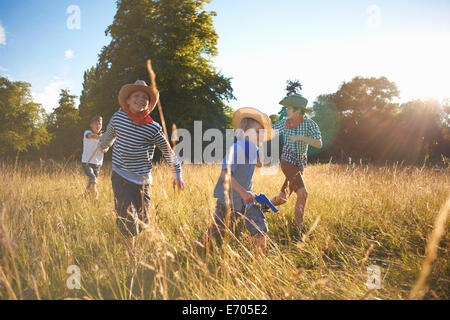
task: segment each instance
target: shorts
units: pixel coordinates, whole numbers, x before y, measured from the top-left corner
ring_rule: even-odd
[[[265,216],[259,205],[255,204],[251,204],[248,208],[242,207],[241,212],[234,210],[230,209],[231,215],[229,219],[229,229],[233,229],[235,224],[240,218],[244,219],[246,228],[247,228],[251,235],[255,235],[264,234],[268,232],[268,227],[265,218]],[[217,238],[220,236],[223,237],[224,230],[226,225],[226,208],[225,204],[221,201],[217,201],[216,206],[214,218],[215,223],[211,229],[210,233],[212,237]],[[244,214],[240,213],[244,211]]]
[[[127,237],[137,236],[142,230],[140,223],[141,222],[146,224],[149,223],[150,201],[149,185],[144,185],[144,186],[133,183],[125,179],[114,171],[113,172],[111,178],[115,204],[115,208],[117,215],[116,223],[121,233]]]
[[[301,189],[305,187],[302,177],[303,169],[301,170],[296,166],[289,163],[285,161],[281,161],[280,163],[282,171],[286,177],[283,185],[280,191],[284,193],[288,196],[293,192],[296,192]]]
[[[101,166],[99,166],[92,164],[82,163],[82,167],[84,172],[88,177],[89,179],[89,183],[93,183],[97,182],[98,177],[101,169]]]

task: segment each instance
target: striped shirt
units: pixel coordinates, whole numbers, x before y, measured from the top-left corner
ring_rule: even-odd
[[[98,145],[102,150],[110,147],[114,144],[112,156],[113,169],[124,178],[134,183],[141,184],[152,184],[152,178],[151,173],[152,167],[152,161],[156,145],[160,149],[167,163],[172,167],[172,158],[173,162],[174,173],[178,179],[181,179],[181,163],[174,153],[159,124],[154,122],[141,126],[132,121],[124,111],[119,111],[114,114],[109,123],[105,135]]]
[[[281,155],[281,159],[300,168],[306,167],[307,163],[308,144],[303,141],[290,142],[290,137],[298,135],[314,139],[321,139],[321,133],[319,127],[313,120],[305,118],[301,124],[292,128],[286,128],[285,126],[287,119],[284,119],[272,125],[274,132],[279,134],[281,141],[283,144],[283,150]]]

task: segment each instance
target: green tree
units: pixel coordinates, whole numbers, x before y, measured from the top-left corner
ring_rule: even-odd
[[[354,157],[369,158],[380,161],[386,147],[386,134],[392,130],[394,117],[398,109],[398,104],[393,101],[399,96],[399,91],[395,83],[389,81],[386,77],[374,78],[368,78],[356,77],[349,82],[344,82],[336,93],[329,96],[339,114],[341,129],[335,143],[337,148],[341,149],[341,155]]]
[[[410,101],[401,105],[399,114],[396,120],[396,130],[393,130],[391,135],[390,140],[395,142],[394,154],[396,159],[408,159],[415,162],[432,158],[438,158],[442,155],[448,156],[449,150],[449,139],[445,137],[448,126],[448,119],[445,119],[445,104],[433,99],[424,101],[420,100]]]
[[[213,67],[211,59],[217,55],[217,35],[213,27],[213,17],[217,14],[203,10],[208,0],[118,0],[117,11],[113,22],[105,31],[112,39],[111,43],[102,49],[97,66],[87,71],[80,103],[80,108],[84,119],[86,114],[102,114],[106,123],[119,106],[117,100],[118,92],[124,84],[133,83],[138,79],[149,81],[146,66],[146,60],[151,58],[156,74],[166,121],[169,131],[173,122],[180,128],[190,128],[195,120],[202,119],[205,127],[213,127],[226,128],[230,121],[225,102],[233,98],[230,79],[223,76]],[[159,114],[153,111],[152,116],[156,121],[160,121]]]
[[[38,149],[49,142],[49,136],[44,123],[45,114],[41,105],[34,102],[31,95],[30,90],[31,84],[24,82],[12,82],[5,78],[0,76],[0,155],[10,155],[14,153],[25,152],[31,149]]]
[[[82,93],[80,97],[79,113],[80,119],[80,125],[84,127],[89,125],[90,121],[93,117],[98,115],[97,107],[102,98],[98,95],[100,91],[99,86],[101,82],[101,73],[99,67],[91,67],[90,69],[84,72],[84,77]]]
[[[289,96],[295,94],[301,94],[302,86],[302,84],[298,81],[300,80],[287,80],[286,84],[286,88],[285,90],[287,91],[286,95]],[[282,120],[287,118],[287,114],[286,107],[282,106],[281,110],[278,113],[278,121]]]
[[[82,129],[80,123],[79,111],[75,106],[75,102],[76,96],[70,94],[69,89],[62,89],[60,93],[59,106],[48,116],[47,123],[47,128],[52,137],[52,140],[49,146],[48,154],[56,158],[65,158],[76,155],[76,154],[81,152],[82,144],[81,145]]]
[[[287,87],[286,85],[287,96],[289,96],[295,94],[300,94],[302,89],[302,85],[299,80],[293,80],[295,81],[290,80],[287,80]]]
[[[318,124],[322,135],[323,147],[322,149],[317,149],[311,146],[309,148],[307,153],[311,155],[324,152],[327,156],[331,154],[334,150],[334,143],[339,133],[340,127],[340,117],[337,108],[332,100],[330,95],[319,95],[313,105],[313,109],[314,111],[312,119],[314,121]]]

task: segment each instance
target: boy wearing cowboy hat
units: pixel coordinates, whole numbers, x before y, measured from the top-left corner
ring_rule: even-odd
[[[265,114],[254,108],[241,108],[234,113],[232,121],[233,126],[237,129],[237,135],[233,144],[228,150],[227,154],[224,159],[220,176],[214,190],[214,196],[217,200],[214,218],[214,223],[205,234],[201,242],[196,242],[194,246],[198,245],[203,246],[207,244],[209,240],[218,240],[224,236],[224,232],[226,227],[231,229],[239,218],[245,219],[245,225],[253,237],[257,252],[265,251],[266,243],[265,235],[268,231],[264,214],[259,205],[255,203],[255,195],[252,191],[252,181],[255,168],[259,162],[259,148],[265,140],[271,139],[272,133],[270,118]],[[228,167],[231,173],[228,186],[231,184],[231,188],[227,188],[226,178]],[[227,216],[227,201],[230,205],[230,216]],[[226,200],[225,192],[226,188],[229,190]]]
[[[307,164],[307,158],[308,144],[316,148],[322,148],[322,143],[320,130],[317,124],[313,120],[305,118],[305,113],[311,113],[314,111],[306,107],[308,102],[302,95],[294,94],[286,97],[279,103],[286,108],[288,118],[279,121],[272,126],[273,131],[279,134],[283,145],[280,165],[285,176],[285,180],[279,195],[270,200],[275,206],[283,204],[287,202],[290,195],[294,192],[298,195],[295,207],[295,221],[300,230],[302,230],[304,212],[308,195],[307,191],[302,178],[303,171]]]
[[[149,186],[152,182],[151,170],[155,147],[159,148],[168,164],[173,168],[174,179],[173,184],[184,190],[184,184],[182,179],[180,162],[174,153],[159,124],[153,121],[150,114],[155,107],[159,97],[159,93],[155,88],[147,86],[144,81],[138,80],[133,84],[124,85],[120,90],[118,100],[122,109],[115,113],[108,124],[106,133],[98,145],[102,149],[106,149],[113,145],[112,164],[113,172],[111,178],[115,201],[115,208],[117,212],[117,225],[122,234],[134,242],[134,237],[142,231],[141,222],[145,224],[149,222],[148,218],[150,202]]]

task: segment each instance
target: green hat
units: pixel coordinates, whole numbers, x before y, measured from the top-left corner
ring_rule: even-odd
[[[280,104],[286,107],[291,107],[296,111],[300,109],[301,109],[306,113],[311,113],[314,111],[311,109],[306,108],[307,104],[308,104],[308,100],[301,95],[299,94],[293,94],[284,98],[279,104]]]

